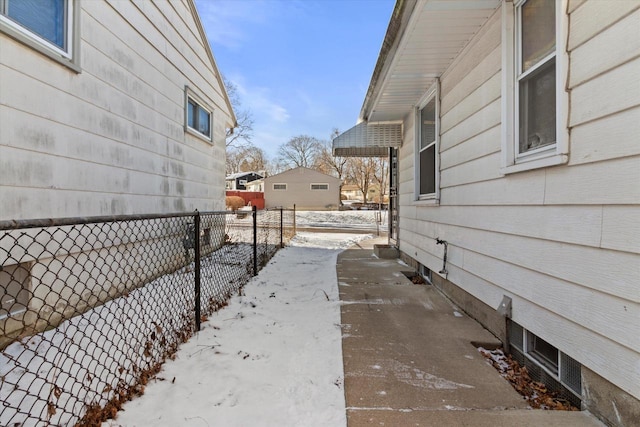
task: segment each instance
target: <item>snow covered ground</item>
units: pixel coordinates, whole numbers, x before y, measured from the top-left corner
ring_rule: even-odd
[[[360,210],[358,211],[296,211],[296,226],[304,228],[330,228],[349,229],[371,231],[375,231],[377,221],[380,225],[380,231],[386,231],[387,227],[387,211],[376,211]]]
[[[300,232],[286,249],[280,250],[263,270],[247,284],[242,295],[233,297],[228,306],[214,314],[202,326],[202,330],[181,347],[173,361],[168,361],[156,378],[149,382],[144,395],[128,403],[115,419],[104,423],[102,427],[172,426],[346,426],[341,345],[340,312],[335,266],[338,252],[370,236],[363,234],[316,233]]]

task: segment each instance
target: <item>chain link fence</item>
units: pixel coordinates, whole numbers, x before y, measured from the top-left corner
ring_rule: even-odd
[[[295,233],[295,208],[257,211],[217,212],[165,215],[148,215],[0,222],[0,426],[94,426],[114,416],[123,403],[142,392],[148,380],[200,326],[209,314],[222,307]]]

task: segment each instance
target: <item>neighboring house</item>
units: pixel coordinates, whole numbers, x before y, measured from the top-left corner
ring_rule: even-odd
[[[341,180],[332,176],[304,167],[298,167],[264,179],[265,204],[267,208],[278,207],[292,208],[295,203],[297,209],[304,210],[330,210],[337,209],[340,204],[340,188]]]
[[[247,186],[250,182],[264,178],[263,174],[258,173],[254,172],[242,172],[229,175],[225,178],[225,186],[226,190],[248,190]]]
[[[235,118],[193,1],[118,2],[59,0],[42,3],[2,0],[0,7],[0,219],[63,217],[224,209],[224,171],[225,129],[235,126]]]
[[[511,351],[549,384],[565,386],[563,392],[612,425],[637,425],[640,408],[640,27],[640,1],[454,1],[408,0],[397,2],[360,115],[360,124],[333,140],[335,155],[391,155],[391,242],[397,244],[403,257],[467,312],[503,340]],[[448,249],[447,262],[443,269],[443,250]]]
[[[257,179],[255,180],[247,183],[246,188],[247,191],[256,192],[264,192],[264,179]]]
[[[356,184],[343,184],[341,190],[341,194],[345,200],[355,200],[362,201],[363,197],[362,193]]]
[[[54,0],[43,2],[1,0],[0,13],[0,220],[94,216],[224,210],[225,130],[235,126],[236,119],[193,1],[98,1]],[[1,291],[0,323],[8,316],[18,316],[27,309],[50,317],[50,326],[65,315],[75,315],[88,307],[72,302],[96,284],[105,287],[100,298],[111,298],[124,289],[142,284],[136,275],[118,277],[111,281],[103,276],[80,281],[75,273],[63,267],[55,274],[46,271],[45,266],[64,265],[69,254],[61,250],[50,253],[33,244],[16,255],[9,237],[0,243]],[[118,245],[119,240],[97,232],[102,240],[88,239],[95,246],[71,245],[72,257],[100,257],[107,251],[129,251],[139,244],[135,236],[128,236],[129,244]],[[162,259],[165,270],[184,260]],[[21,325],[7,322],[2,331],[8,332]],[[81,253],[79,247],[99,248]],[[90,234],[93,226],[85,226],[82,231]]]
[[[341,194],[344,200],[352,200],[363,201],[363,193],[357,185],[353,184],[344,184],[341,190]],[[380,184],[371,184],[368,189],[367,202],[380,202]],[[387,198],[385,194],[385,203]]]

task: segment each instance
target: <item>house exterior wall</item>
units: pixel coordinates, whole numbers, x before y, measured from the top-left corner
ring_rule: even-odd
[[[265,204],[266,208],[279,207],[291,207],[295,204],[297,209],[302,210],[332,210],[337,209],[340,204],[340,180],[334,177],[307,168],[299,167],[282,173],[265,178],[264,182]],[[328,184],[328,190],[311,190],[311,184]],[[273,184],[286,184],[286,190],[273,190]]]
[[[0,219],[81,216],[224,209],[224,150],[225,128],[231,125],[231,114],[212,62],[207,55],[206,42],[199,33],[193,1],[171,2],[126,2],[84,1],[73,3],[79,8],[80,73],[58,63],[0,32],[0,123]],[[213,111],[212,142],[196,136],[185,130],[185,85]]]
[[[567,86],[569,106],[569,164],[501,175],[501,12],[499,8],[440,79],[440,199],[438,205],[415,201],[415,122],[413,113],[404,117],[404,142],[399,154],[400,250],[435,273],[442,268],[443,247],[436,244],[435,237],[448,241],[447,280],[495,310],[505,294],[513,299],[512,319],[620,389],[626,397],[640,398],[640,217],[640,2],[571,1],[566,4],[569,15],[568,49],[570,70]],[[625,421],[615,420],[614,408],[599,409],[606,419],[623,426]],[[600,404],[612,406],[611,400]]]
[[[76,1],[80,51],[79,72],[45,56],[0,31],[0,220],[182,212],[224,210],[225,128],[233,125],[233,113],[208,50],[208,41],[202,36],[193,0],[180,1],[136,2]],[[0,264],[4,267],[22,263],[30,276],[25,286],[31,295],[24,324],[37,330],[54,325],[66,317],[73,316],[123,292],[145,284],[148,279],[144,274],[134,274],[112,280],[101,277],[80,282],[78,273],[62,268],[53,275],[46,271],[49,265],[63,265],[76,259],[100,259],[105,254],[141,250],[153,239],[157,253],[153,259],[164,267],[163,273],[174,270],[184,259],[176,260],[170,249],[181,242],[187,227],[179,227],[170,235],[127,236],[127,244],[117,240],[96,241],[91,226],[86,226],[76,240],[93,242],[89,245],[63,247],[52,252],[41,251],[49,242],[24,248],[13,244],[23,231],[0,232],[0,252]],[[191,95],[211,111],[212,121],[210,141],[186,129],[186,86]],[[6,334],[19,332],[24,323],[0,318],[0,329]],[[48,320],[46,325],[36,324],[36,314]],[[100,294],[100,298],[87,298],[93,292]],[[146,261],[141,254],[140,266]]]

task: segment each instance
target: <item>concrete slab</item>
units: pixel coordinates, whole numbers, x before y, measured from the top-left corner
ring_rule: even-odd
[[[488,427],[542,427],[588,427],[605,426],[592,415],[586,412],[549,411],[539,410],[505,410],[501,411],[489,410],[460,411],[416,410],[399,411],[381,408],[373,410],[361,410],[351,409],[347,411],[347,421],[349,427],[372,426],[401,426],[405,427],[412,426],[425,426]]]
[[[398,260],[380,259],[373,255],[373,245],[381,239],[372,239],[340,254],[337,265],[341,307],[346,400],[349,426],[370,425],[390,425],[394,426],[425,425],[523,426],[534,425],[600,425],[586,413],[551,412],[528,409],[528,404],[482,357],[471,342],[499,344],[498,340],[478,323],[461,312],[431,285],[413,285],[402,272],[412,270]]]

